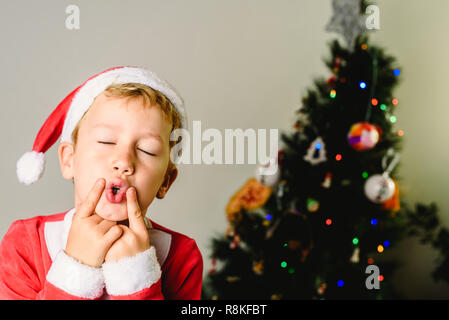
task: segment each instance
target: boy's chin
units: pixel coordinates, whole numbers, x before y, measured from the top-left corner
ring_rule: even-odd
[[[96,210],[95,212],[101,217],[106,220],[115,221],[122,221],[127,219],[128,218],[127,213],[127,209],[126,202],[121,204],[115,204],[107,202],[108,203],[102,203],[100,202],[97,206]]]

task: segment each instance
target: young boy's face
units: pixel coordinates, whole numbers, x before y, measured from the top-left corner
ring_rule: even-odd
[[[94,101],[80,124],[75,151],[73,145],[67,142],[61,143],[59,152],[61,167],[64,178],[74,180],[75,204],[85,199],[97,179],[102,178],[106,179],[106,187],[96,208],[96,213],[106,220],[121,221],[127,219],[126,195],[120,203],[110,202],[111,194],[107,195],[111,190],[107,191],[108,183],[115,178],[123,179],[128,185],[136,188],[140,208],[144,214],[155,197],[163,198],[177,176],[177,170],[175,166],[171,172],[167,172],[170,154],[169,143],[171,128],[171,124],[159,106],[143,106],[144,101],[142,97],[131,99],[106,96],[103,91]]]

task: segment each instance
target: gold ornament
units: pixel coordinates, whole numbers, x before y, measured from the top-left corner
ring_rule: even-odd
[[[232,196],[226,208],[227,219],[231,223],[238,223],[241,219],[241,212],[242,208],[246,210],[253,210],[263,206],[270,196],[272,191],[271,187],[266,186],[262,184],[255,178],[252,178],[247,181],[243,187]]]
[[[253,264],[253,270],[255,274],[259,275],[263,274],[263,270],[264,262],[263,260],[258,260],[260,261],[254,261]]]

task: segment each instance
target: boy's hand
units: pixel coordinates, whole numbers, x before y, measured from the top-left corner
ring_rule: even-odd
[[[66,254],[79,261],[84,264],[94,267],[100,267],[104,261],[105,256],[111,245],[122,235],[122,229],[113,221],[109,221],[102,218],[94,212],[105,186],[105,179],[98,179],[84,201],[76,205],[76,212],[73,218],[68,237],[67,244],[65,250]]]
[[[126,191],[127,201],[127,209],[128,213],[129,227],[122,225],[118,225],[123,231],[121,237],[116,241],[113,244],[110,248],[105,257],[105,261],[108,262],[116,261],[124,257],[133,256],[150,248],[150,241],[148,232],[144,220],[145,218],[142,214],[138,202],[135,188],[131,187]]]

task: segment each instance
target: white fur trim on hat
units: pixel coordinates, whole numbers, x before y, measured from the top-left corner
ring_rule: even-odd
[[[31,151],[32,152],[27,152],[18,160],[17,165],[17,174],[19,181],[28,185],[33,183],[39,180],[43,173],[45,168],[45,154],[41,152]]]
[[[74,97],[67,114],[61,136],[61,142],[71,142],[71,135],[74,129],[84,114],[92,104],[95,98],[109,86],[113,83],[119,84],[130,83],[138,83],[146,85],[162,93],[170,100],[181,116],[181,124],[183,128],[187,129],[187,124],[186,113],[184,109],[184,104],[182,99],[172,86],[160,78],[153,72],[146,69],[135,67],[122,67],[103,73],[88,81],[81,87]]]

